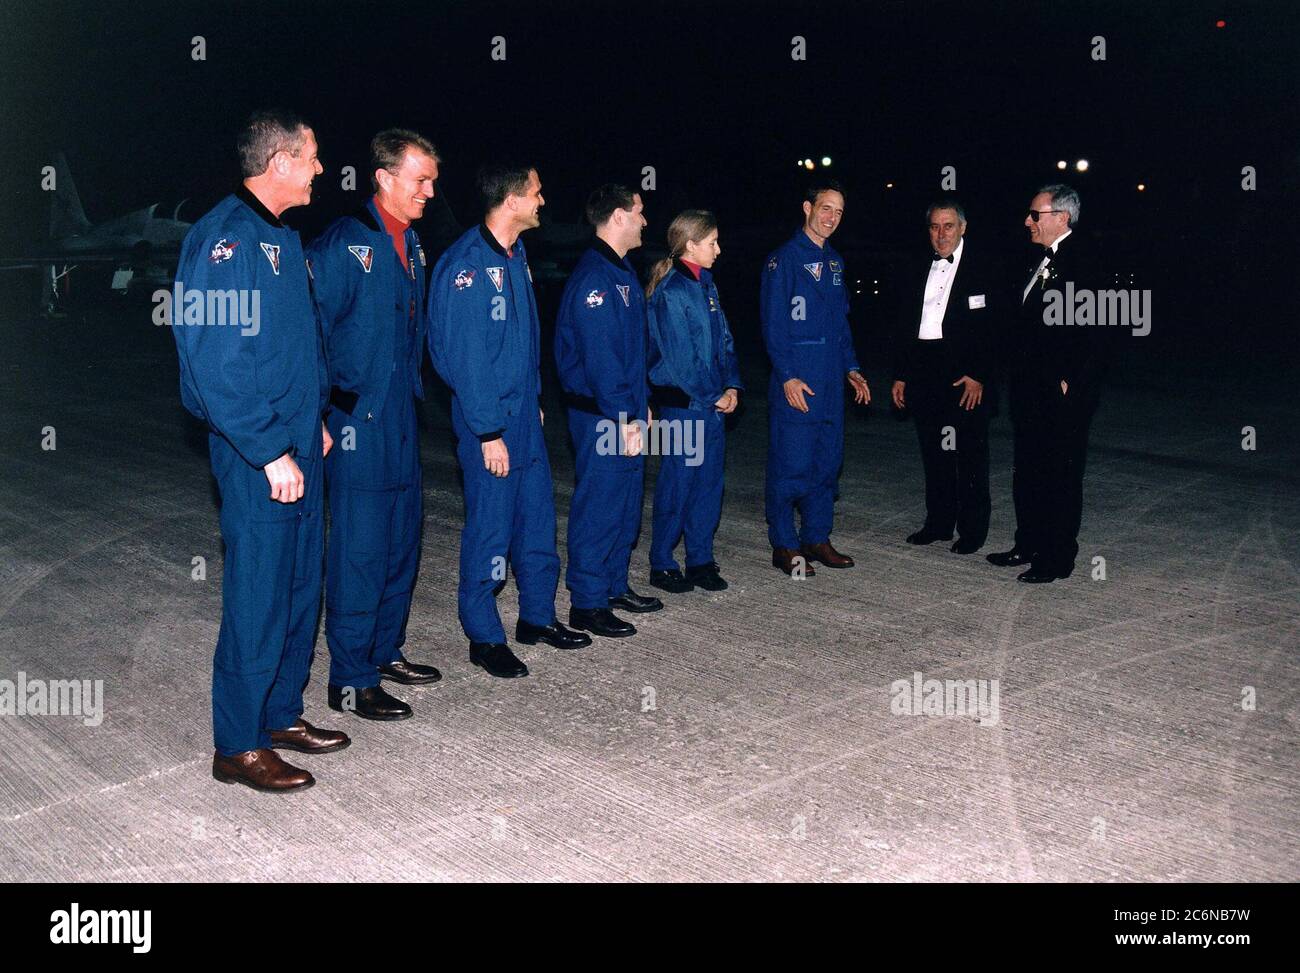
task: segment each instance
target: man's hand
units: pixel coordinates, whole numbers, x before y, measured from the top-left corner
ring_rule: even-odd
[[[325,423],[322,423],[322,434],[323,450],[322,457],[327,456],[335,442],[331,436]]]
[[[952,384],[953,386],[964,385],[963,391],[958,405],[970,412],[982,401],[983,384],[968,375],[964,375]]]
[[[793,408],[804,413],[809,412],[809,407],[805,399],[805,394],[815,396],[815,392],[799,378],[791,378],[784,383],[784,393],[788,404]]]
[[[891,395],[894,406],[900,410],[905,408],[905,382],[901,380],[897,380],[892,384]]]
[[[543,426],[545,419],[544,414],[544,410],[539,406],[539,416],[540,422]]]
[[[485,467],[493,476],[504,477],[509,474],[509,455],[504,439],[498,438],[481,444]]]
[[[624,455],[632,457],[640,455],[643,445],[640,425],[635,422],[628,422],[622,426]]]
[[[737,390],[733,388],[729,388],[724,393],[715,403],[715,408],[722,413],[727,414],[734,412],[738,405],[738,394]]]
[[[263,470],[271,488],[270,496],[272,500],[286,504],[294,503],[304,496],[304,477],[292,457],[286,453],[265,466]]]
[[[1066,380],[1061,380],[1060,384],[1062,393],[1064,395],[1066,395],[1068,391],[1068,386]]]
[[[870,403],[870,392],[868,384],[863,375],[859,371],[855,370],[848,373],[848,379],[853,389],[855,402],[864,405]]]

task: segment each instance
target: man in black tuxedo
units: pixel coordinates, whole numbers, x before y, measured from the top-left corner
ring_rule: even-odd
[[[988,531],[990,508],[988,473],[988,408],[983,389],[989,376],[995,333],[989,318],[997,312],[989,265],[979,246],[968,247],[964,239],[967,224],[963,206],[949,198],[932,204],[926,213],[932,254],[922,278],[919,274],[900,315],[895,340],[893,402],[898,409],[907,408],[913,415],[924,466],[926,517],[923,527],[906,538],[917,546],[952,539],[955,526],[959,536],[951,551],[970,555],[983,545]]]
[[[1088,243],[1073,230],[1079,220],[1080,202],[1077,192],[1064,184],[1044,186],[1033,198],[1025,222],[1031,242],[1041,249],[1014,299],[1020,303],[1011,337],[1009,388],[1011,417],[1014,431],[1013,494],[1017,523],[1013,549],[987,556],[997,566],[1031,565],[1017,580],[1030,583],[1047,583],[1070,576],[1076,561],[1082,504],[1082,485],[1089,430],[1099,399],[1101,379],[1107,362],[1108,328],[1074,323],[1074,309],[1062,296],[1096,292],[1101,280]]]

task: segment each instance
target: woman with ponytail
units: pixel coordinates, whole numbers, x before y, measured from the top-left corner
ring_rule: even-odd
[[[659,441],[673,446],[663,450],[654,498],[650,560],[652,586],[680,594],[697,587],[718,592],[728,587],[713,557],[713,538],[721,516],[726,415],[735,411],[742,386],[733,342],[710,270],[720,253],[716,218],[706,210],[686,210],[674,219],[668,229],[669,256],[654,265],[646,292],[650,339],[647,360],[656,423],[667,423]],[[672,552],[685,535],[685,573],[680,570]]]

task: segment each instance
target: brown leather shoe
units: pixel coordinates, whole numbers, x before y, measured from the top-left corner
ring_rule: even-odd
[[[802,566],[802,572],[805,577],[810,577],[816,574],[809,558],[805,557],[798,551],[786,548],[774,548],[772,558],[772,565],[788,575],[793,576],[796,568],[796,559]]]
[[[286,749],[308,754],[324,754],[338,751],[350,746],[350,738],[343,732],[318,729],[300,717],[291,728],[283,730],[274,730],[270,731],[272,749]]]
[[[853,567],[855,563],[853,559],[836,551],[831,545],[829,541],[814,545],[802,545],[800,551],[808,561],[817,561],[830,568],[841,569]]]
[[[271,749],[264,748],[239,753],[229,757],[214,753],[212,773],[215,779],[224,783],[240,783],[256,790],[278,792],[300,789],[312,786],[316,781],[310,773],[286,763]]]

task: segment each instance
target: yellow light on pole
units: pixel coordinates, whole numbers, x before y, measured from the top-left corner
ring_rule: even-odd
[[[811,171],[815,168],[813,160],[809,158],[810,159],[805,159],[803,164],[806,169]]]
[[[1088,160],[1084,159],[1081,159],[1076,162],[1076,170],[1079,172],[1086,172],[1089,168]]]
[[[1067,162],[1064,160],[1059,160],[1056,164],[1057,170],[1065,170],[1067,167]]]
[[[1140,192],[1144,192],[1147,186],[1143,183],[1139,183],[1136,188]]]
[[[828,156],[823,156],[821,160],[822,167],[827,167],[831,166],[832,162],[831,158]]]

